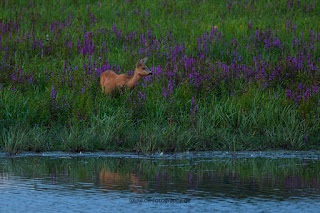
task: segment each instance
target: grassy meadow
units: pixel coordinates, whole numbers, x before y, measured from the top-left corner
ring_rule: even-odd
[[[320,113],[320,4],[315,0],[300,1],[296,0],[262,1],[246,0],[223,1],[217,0],[135,0],[113,1],[64,0],[54,1],[32,0],[2,0],[0,4],[0,149],[11,154],[27,151],[48,151],[57,150],[74,151],[117,150],[151,152],[165,151],[214,150],[320,149]],[[145,57],[149,58],[146,64],[154,75],[143,78],[133,90],[117,90],[111,95],[102,94],[99,79],[101,72],[111,69],[118,73],[133,74],[136,62]]]

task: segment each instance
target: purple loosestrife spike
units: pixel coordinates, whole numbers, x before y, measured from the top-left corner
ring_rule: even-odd
[[[53,97],[54,91],[54,85],[52,85],[51,93],[51,97]]]
[[[36,41],[34,41],[33,48],[33,50],[35,50],[37,45]]]
[[[57,93],[57,89],[56,91],[54,85],[52,85],[51,95],[52,101],[53,106],[55,106],[55,102]]]
[[[292,93],[290,89],[286,89],[286,95],[288,99],[291,99],[293,97],[292,94]]]
[[[198,111],[198,105],[196,105],[195,108],[194,112],[197,113]]]
[[[166,99],[168,97],[168,93],[166,91],[164,86],[162,89],[163,90],[163,94],[165,97]]]
[[[297,0],[297,4],[296,2],[297,6],[298,10],[300,7],[300,0]]]
[[[294,22],[292,28],[294,31],[295,33],[297,28]]]
[[[117,32],[117,28],[116,23],[114,23],[111,29],[111,32]]]
[[[255,40],[257,40],[259,36],[259,30],[257,28],[255,35]]]

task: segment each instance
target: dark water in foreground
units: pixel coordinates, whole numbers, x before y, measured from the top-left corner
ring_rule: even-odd
[[[9,157],[0,152],[0,212],[145,212],[268,212],[319,212],[320,206],[320,153],[312,152],[244,152],[238,153],[216,152],[204,152],[202,153],[187,153],[161,156],[157,154],[148,156],[138,156],[134,154],[107,153],[81,154],[59,153],[51,153],[37,154],[27,153],[13,157]]]

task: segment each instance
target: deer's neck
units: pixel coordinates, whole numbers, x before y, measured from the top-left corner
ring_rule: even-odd
[[[127,87],[129,88],[133,88],[136,84],[141,78],[141,76],[135,73],[134,74],[134,75],[130,77],[128,82],[127,83]]]

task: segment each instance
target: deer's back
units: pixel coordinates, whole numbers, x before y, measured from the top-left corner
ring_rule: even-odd
[[[129,79],[129,77],[125,74],[121,74],[119,75],[115,73],[115,72],[111,70],[108,70],[104,72],[100,75],[100,82],[102,87],[106,87],[105,88],[107,92],[114,88],[119,86],[122,87],[124,86]]]

